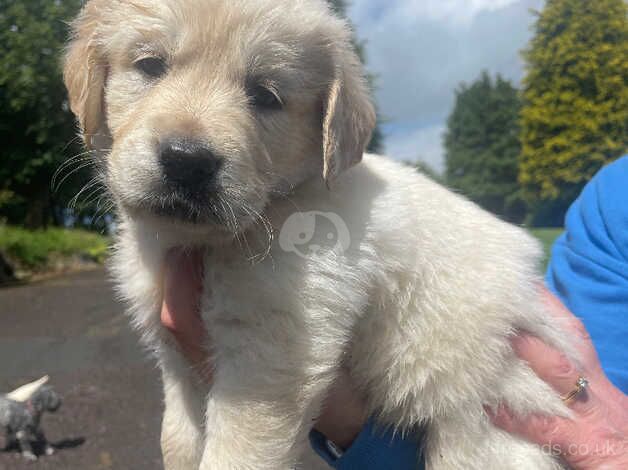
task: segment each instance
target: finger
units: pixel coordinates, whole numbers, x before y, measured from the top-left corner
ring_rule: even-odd
[[[203,266],[203,253],[200,249],[185,250],[180,248],[176,248],[169,251],[166,255],[164,266],[166,286],[173,286],[175,280],[186,281],[177,283],[178,287],[195,289],[199,291],[202,290]]]
[[[561,352],[549,346],[539,339],[533,336],[526,334],[522,334],[512,339],[513,348],[517,355],[526,361],[539,378],[549,384],[562,396],[564,396],[573,391],[580,376],[580,372],[576,368],[574,364]]]
[[[564,331],[573,335],[580,340],[578,345],[581,347],[589,348],[593,349],[592,341],[582,321],[578,318],[552,293],[547,289],[543,287],[543,294],[544,300],[550,311],[559,322]]]
[[[535,443],[540,446],[550,446],[551,453],[564,453],[564,450],[574,443],[577,438],[577,433],[573,422],[567,419],[554,416],[550,416],[533,414],[522,417],[516,416],[511,410],[501,404],[496,411],[486,408],[488,415],[494,425],[511,434],[517,435],[530,442]]]
[[[203,345],[206,341],[207,335],[200,313],[199,307],[202,290],[202,269],[198,267],[202,264],[202,254],[198,252],[185,252],[181,250],[172,250],[166,257],[164,280],[164,295],[161,312],[161,322],[172,334],[187,357],[194,362],[201,362],[205,356]]]
[[[179,249],[169,251],[166,257],[164,271],[164,302],[171,311],[178,314],[170,318],[174,326],[182,326],[190,322],[198,312],[199,303],[202,290],[202,277],[201,272],[198,266],[201,262],[201,257],[199,252],[187,252]]]
[[[580,372],[584,373],[595,382],[605,381],[606,377],[601,367],[595,347],[591,338],[582,321],[570,312],[557,297],[545,288],[543,291],[544,299],[549,308],[550,312],[557,320],[561,329],[576,340],[573,343],[580,353],[580,358],[585,369]]]

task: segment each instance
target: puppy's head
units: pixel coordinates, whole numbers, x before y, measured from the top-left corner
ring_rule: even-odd
[[[375,117],[359,61],[354,53],[347,24],[333,16],[324,0],[90,0],[73,24],[74,36],[68,48],[64,72],[72,109],[78,118],[86,145],[102,155],[108,185],[118,205],[135,217],[156,216],[233,232],[243,228],[260,213],[273,196],[284,193],[308,178],[321,174],[328,181],[360,160],[373,128]]]
[[[44,385],[37,390],[33,395],[30,401],[37,411],[41,412],[45,411],[52,412],[56,412],[61,405],[62,401],[60,396],[55,392],[53,388],[47,385]]]

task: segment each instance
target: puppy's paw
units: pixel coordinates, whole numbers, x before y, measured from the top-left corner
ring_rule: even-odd
[[[22,457],[27,460],[31,461],[35,461],[39,459],[37,457],[33,452],[29,451],[23,451],[22,453]]]
[[[48,445],[45,449],[45,454],[48,456],[50,456],[54,454],[55,453],[55,449],[52,446]]]

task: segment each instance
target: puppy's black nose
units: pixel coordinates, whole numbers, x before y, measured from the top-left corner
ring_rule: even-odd
[[[206,146],[200,142],[189,139],[170,139],[161,143],[159,150],[159,158],[165,180],[180,189],[191,191],[200,191],[212,189],[215,183],[217,173],[222,161]]]

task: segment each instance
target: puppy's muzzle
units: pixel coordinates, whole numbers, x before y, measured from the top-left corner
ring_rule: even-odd
[[[215,192],[217,188],[217,176],[223,161],[213,153],[205,144],[191,139],[181,138],[164,140],[159,147],[159,160],[165,183],[174,191],[193,196]]]

